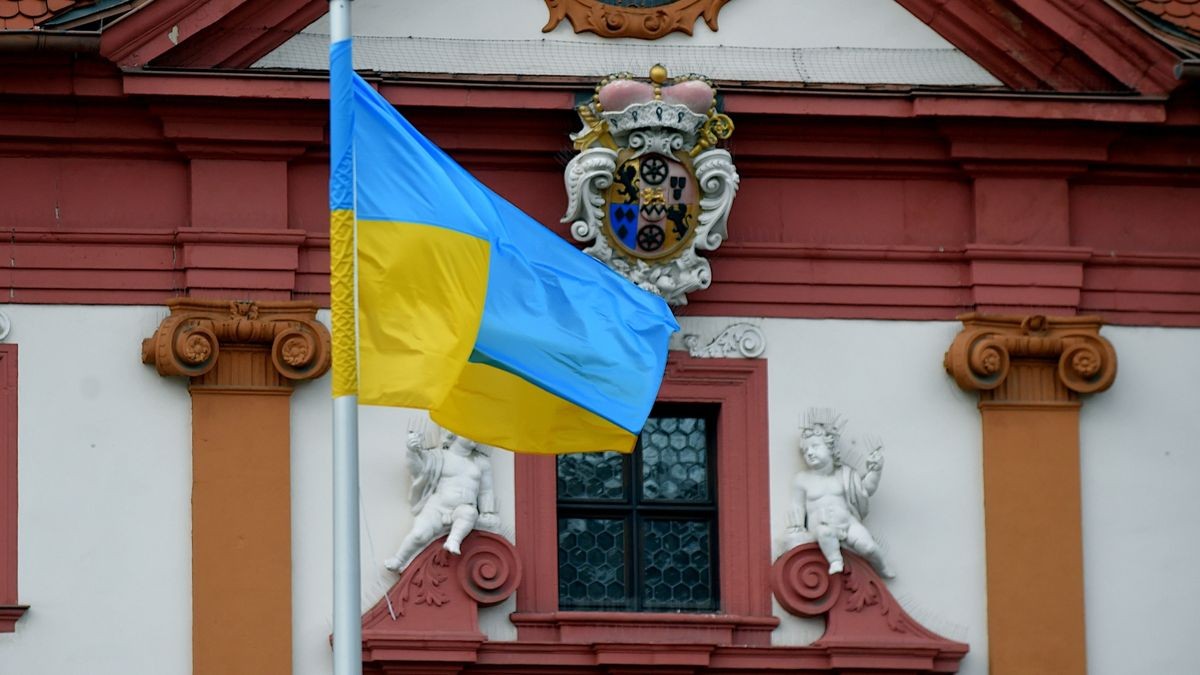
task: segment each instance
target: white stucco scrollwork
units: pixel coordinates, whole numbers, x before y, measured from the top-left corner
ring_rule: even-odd
[[[602,147],[589,148],[572,158],[564,174],[564,180],[568,196],[568,207],[562,222],[572,222],[572,236],[578,241],[586,241],[596,238],[599,233],[599,223],[603,221],[605,201],[604,192],[612,185],[617,155],[615,151]]]
[[[766,349],[766,337],[762,330],[753,324],[743,323],[736,323],[727,327],[707,344],[701,345],[699,334],[690,333],[682,335],[682,343],[691,356],[699,358],[757,358],[763,355]]]

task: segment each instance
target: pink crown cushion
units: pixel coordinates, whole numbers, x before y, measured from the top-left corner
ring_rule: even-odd
[[[605,111],[619,112],[634,104],[653,100],[653,86],[647,83],[630,80],[616,80],[601,87],[598,93],[600,104]]]
[[[714,96],[714,90],[706,83],[700,80],[688,80],[662,89],[662,100],[671,104],[683,104],[692,111],[699,114],[705,114],[712,104]]]

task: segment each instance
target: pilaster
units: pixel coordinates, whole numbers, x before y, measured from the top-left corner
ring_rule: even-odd
[[[193,668],[195,675],[243,675],[291,672],[290,396],[295,381],[317,378],[329,368],[329,333],[315,318],[316,305],[302,302],[226,302],[184,298],[167,301],[171,312],[151,337],[143,341],[143,362],[154,365],[161,375],[189,377],[192,402],[193,495],[192,500]]]
[[[200,106],[180,107],[164,106],[153,108],[162,122],[163,134],[188,161],[188,227],[176,228],[184,286],[192,297],[220,298],[245,294],[244,289],[254,289],[255,297],[276,300],[290,299],[299,262],[299,250],[305,239],[305,232],[288,228],[291,204],[289,162],[325,141],[322,119],[290,116],[282,118],[274,111],[243,109],[226,105],[219,108]]]
[[[1080,490],[1079,395],[1103,391],[1112,385],[1118,365],[1112,345],[1098,334],[1101,323],[1098,317],[999,316],[970,313],[959,317],[965,325],[945,355],[944,366],[962,389],[979,392],[982,425],[990,671],[993,675],[1028,674],[1084,675],[1086,671]]]

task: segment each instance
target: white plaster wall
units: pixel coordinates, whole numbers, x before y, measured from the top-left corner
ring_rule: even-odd
[[[139,359],[139,346],[167,313],[161,307],[4,306],[13,322],[8,342],[19,344],[19,596],[32,607],[13,634],[0,634],[0,673],[82,672],[93,674],[188,673],[191,665],[190,538],[190,401],[183,380],[160,377]],[[886,469],[867,524],[886,544],[898,576],[888,586],[925,625],[972,644],[962,673],[986,673],[986,631],[979,424],[974,397],[958,390],[940,368],[940,356],[959,328],[952,322],[911,322],[762,320],[769,350],[772,534],[785,527],[790,478],[799,467],[797,422],[808,406],[835,407],[849,419],[848,434],[876,434],[885,441]],[[1200,422],[1193,387],[1200,375],[1200,330],[1109,327],[1102,331],[1117,348],[1121,370],[1112,390],[1085,399],[1081,424],[1086,602],[1090,672],[1101,674],[1199,672],[1189,633],[1200,587],[1189,567],[1200,551],[1195,534],[1200,495],[1192,486],[1200,470]],[[331,555],[329,376],[297,387],[293,408],[294,671],[299,675],[330,673]],[[393,581],[378,565],[397,545],[410,520],[401,445],[412,411],[366,408],[361,409],[364,609]],[[494,454],[503,520],[512,531],[513,515],[511,455]],[[776,644],[802,644],[818,636],[821,626],[780,613],[784,625],[774,635]],[[509,604],[484,611],[483,627],[492,639],[513,639]],[[713,337],[730,319],[683,318],[685,331]]]
[[[1195,391],[1200,378],[1200,330],[1107,326],[1101,332],[1115,346],[1120,370],[1111,390],[1085,398],[1081,413],[1081,464],[1088,666],[1092,675],[1125,675],[1131,673],[1183,674],[1200,672],[1200,655],[1195,646],[1196,609],[1200,604],[1200,579],[1193,568],[1200,555],[1200,490],[1195,489],[1200,470],[1200,399]]]
[[[715,33],[699,20],[691,37],[678,31],[653,41],[630,38],[605,38],[590,32],[576,34],[566,20],[548,33],[541,32],[549,17],[545,4],[536,0],[357,0],[352,10],[355,68],[400,73],[451,73],[481,75],[523,74],[594,78],[625,71],[644,75],[653,63],[665,64],[674,74],[698,72],[716,80],[856,84],[888,83],[939,86],[1000,86],[1001,82],[892,0],[740,0],[723,7]],[[328,17],[321,18],[256,63],[254,67],[324,71],[328,67]]]
[[[953,46],[893,0],[737,0],[725,6],[718,15],[720,30],[713,32],[700,18],[691,37],[676,32],[660,38],[656,43],[766,47],[863,47],[913,49],[939,49]],[[439,0],[433,3],[422,0],[354,0],[354,34],[399,37],[451,37],[475,40],[558,40],[612,44],[613,40],[587,32],[577,34],[566,19],[550,32],[540,31],[550,15],[544,2],[533,0]],[[329,32],[328,18],[322,18],[309,29],[315,32]],[[619,42],[645,43],[630,37]]]
[[[720,45],[762,47],[843,47],[933,49],[953,47],[948,42],[892,0],[737,0],[723,7],[718,16],[719,30],[713,33],[701,18],[696,23],[692,37],[677,32],[654,41],[658,44]],[[566,19],[548,34],[541,31],[550,16],[544,2],[534,0],[355,0],[352,7],[354,34],[363,36],[424,37],[499,40],[550,39],[612,45],[615,40],[588,33],[575,34]],[[308,27],[307,32],[328,33],[327,16]],[[636,44],[646,42],[630,38],[615,41]]]
[[[183,379],[162,377],[140,361],[140,342],[152,334],[167,311],[161,307],[3,306],[13,325],[6,342],[19,344],[18,529],[19,600],[32,607],[17,624],[15,634],[0,634],[0,672],[7,674],[84,673],[91,675],[131,675],[191,672],[190,401]]]
[[[774,538],[788,525],[792,478],[803,465],[798,450],[800,421],[807,408],[834,408],[848,420],[844,440],[871,434],[884,441],[885,470],[865,525],[882,543],[897,577],[888,582],[889,589],[918,621],[949,638],[969,642],[971,649],[960,671],[969,675],[987,672],[985,560],[979,418],[974,397],[958,389],[941,367],[942,355],[959,329],[957,323],[772,319],[752,321],[765,331],[767,346],[771,458],[770,473],[771,531]],[[807,644],[820,637],[824,622],[796,618],[775,605],[782,623],[773,636],[773,644]],[[702,345],[736,319],[683,318],[683,331],[700,334]]]

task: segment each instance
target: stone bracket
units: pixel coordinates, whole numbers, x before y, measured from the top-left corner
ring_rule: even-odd
[[[496,605],[511,596],[521,582],[522,566],[513,546],[500,535],[476,530],[463,541],[461,555],[453,555],[441,548],[446,536],[436,539],[417,555],[382,599],[362,617],[363,662],[384,662],[387,666],[434,662],[448,667],[448,662],[473,663],[480,644],[486,641],[478,626],[478,607]]]
[[[843,550],[847,567],[843,573],[829,575],[829,564],[816,543],[795,546],[776,561],[771,570],[771,585],[776,598],[784,609],[799,617],[826,617],[826,631],[812,647],[827,648],[844,654],[855,653],[857,666],[869,666],[874,672],[902,666],[909,656],[935,654],[930,672],[953,672],[969,649],[968,645],[945,638],[924,627],[905,612],[870,565],[854,553]]]

